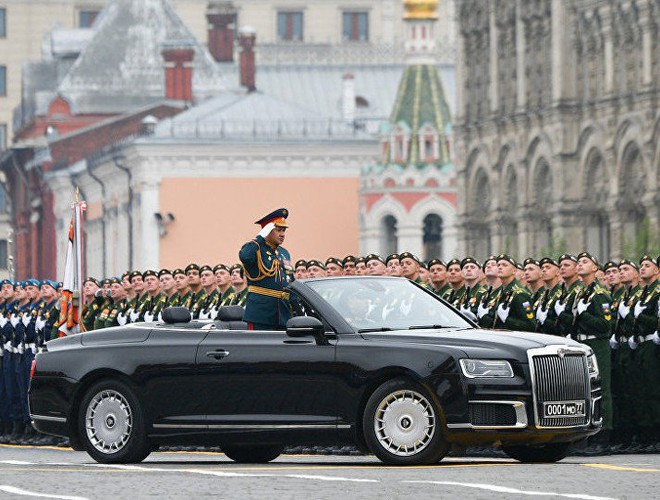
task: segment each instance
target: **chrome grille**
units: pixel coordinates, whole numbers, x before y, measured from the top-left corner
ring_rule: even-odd
[[[534,395],[536,420],[539,427],[569,427],[587,424],[590,417],[590,389],[586,363],[586,356],[582,353],[573,351],[562,356],[555,354],[532,355],[532,372],[535,391]],[[585,401],[585,416],[571,417],[561,417],[543,418],[543,412],[544,402],[557,402],[581,400]]]

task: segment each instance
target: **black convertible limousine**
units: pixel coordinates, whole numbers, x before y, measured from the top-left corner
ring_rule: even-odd
[[[498,445],[512,458],[526,462],[556,461],[566,457],[570,444],[600,431],[600,381],[595,357],[588,347],[564,338],[531,333],[481,330],[441,299],[407,279],[387,277],[343,277],[295,281],[290,288],[294,314],[284,331],[249,331],[241,320],[242,308],[234,306],[221,308],[215,321],[193,321],[186,309],[170,308],[163,315],[163,322],[132,324],[48,341],[45,351],[37,355],[28,397],[33,426],[41,432],[68,437],[74,449],[85,450],[97,461],[105,463],[140,462],[161,445],[216,445],[231,459],[241,462],[266,462],[275,459],[287,445],[353,444],[392,465],[432,464],[441,460],[453,446]]]

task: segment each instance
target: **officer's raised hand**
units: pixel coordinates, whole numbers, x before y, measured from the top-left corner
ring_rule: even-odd
[[[275,222],[271,222],[267,224],[259,231],[258,236],[265,238],[269,235],[272,230],[276,227],[274,223]]]

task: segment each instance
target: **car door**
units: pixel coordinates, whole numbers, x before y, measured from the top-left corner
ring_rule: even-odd
[[[313,337],[291,338],[282,331],[256,331],[212,330],[199,346],[196,359],[198,371],[198,387],[203,391],[209,428],[218,429],[333,428],[336,421],[336,412],[334,402],[336,387],[334,376],[335,341],[331,340],[325,345],[319,345]]]

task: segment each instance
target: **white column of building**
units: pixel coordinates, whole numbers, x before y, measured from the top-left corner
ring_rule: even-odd
[[[423,247],[423,227],[421,221],[400,221],[397,232],[398,238],[398,248],[399,252],[407,251],[413,253],[421,258]]]
[[[138,258],[134,260],[137,269],[143,270],[160,268],[160,260],[159,256],[160,238],[159,229],[155,214],[160,212],[159,195],[159,182],[153,180],[140,182],[140,190],[139,205],[137,209],[141,223],[139,235],[137,239],[140,248],[135,249]]]
[[[565,9],[564,0],[553,0],[551,7],[551,33],[552,55],[552,100],[555,102],[561,99],[564,93],[563,84],[570,79],[565,78],[565,55],[567,51],[568,32],[569,30],[565,24],[567,21],[565,14]]]
[[[604,85],[605,93],[609,94],[613,89],[613,79],[614,75],[613,66],[613,45],[611,29],[610,9],[608,5],[603,5],[602,10],[602,19],[604,47],[605,80]]]
[[[489,12],[489,39],[490,49],[489,53],[490,73],[489,77],[490,81],[489,89],[490,91],[490,111],[494,112],[499,108],[498,97],[498,65],[497,42],[497,28],[496,19],[495,4],[491,1]]]
[[[526,106],[525,93],[525,35],[524,24],[521,17],[521,2],[526,0],[518,0],[518,4],[516,10],[516,56],[517,66],[516,70],[517,84],[517,107],[522,108]]]

